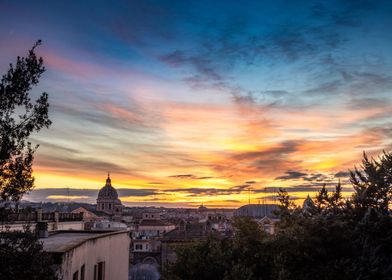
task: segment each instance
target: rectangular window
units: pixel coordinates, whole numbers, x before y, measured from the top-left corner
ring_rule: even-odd
[[[96,280],[104,280],[105,278],[105,262],[99,262],[98,265],[98,279]]]
[[[77,270],[76,272],[74,272],[72,280],[73,279],[74,280],[78,280],[78,274],[79,274]]]
[[[80,276],[80,280],[85,280],[85,267],[84,263],[81,267]]]

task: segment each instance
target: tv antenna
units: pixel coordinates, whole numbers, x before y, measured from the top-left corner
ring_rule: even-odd
[[[70,201],[69,196],[70,198],[70,188],[68,187],[66,187],[67,193],[67,201],[68,205]]]
[[[250,187],[248,189],[248,204],[250,204],[250,199],[251,191],[255,188]]]

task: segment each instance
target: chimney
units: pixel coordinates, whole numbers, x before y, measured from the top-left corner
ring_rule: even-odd
[[[36,212],[37,214],[37,222],[42,222],[42,217],[43,209],[41,208],[37,208]]]
[[[60,212],[56,211],[54,213],[54,230],[58,230],[59,217],[59,213]]]
[[[40,221],[42,222],[37,222],[36,227],[36,231],[39,239],[40,238],[47,238],[48,236],[48,224],[49,223],[45,222]]]

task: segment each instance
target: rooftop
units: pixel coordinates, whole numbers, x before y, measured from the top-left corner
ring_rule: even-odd
[[[249,204],[243,206],[239,208],[234,212],[234,216],[244,216],[256,218],[264,218],[262,217],[276,218],[276,216],[274,212],[275,211],[279,209],[278,205],[272,204]]]
[[[166,221],[160,220],[146,219],[142,219],[139,225],[140,226],[169,226],[174,225],[171,223]]]
[[[123,230],[119,231],[59,231],[52,234],[47,238],[40,239],[41,242],[43,242],[43,249],[48,252],[55,253],[64,253],[74,248],[79,246],[85,242],[91,240],[117,234],[127,233],[127,230]]]

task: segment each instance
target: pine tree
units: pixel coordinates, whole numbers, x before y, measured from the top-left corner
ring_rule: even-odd
[[[365,152],[363,156],[362,165],[360,169],[356,168],[352,171],[350,171],[350,179],[355,191],[353,202],[357,209],[364,211],[369,208],[373,208],[378,209],[387,215],[389,212],[389,205],[392,200],[392,153],[384,152],[377,161],[373,158],[369,159]]]

